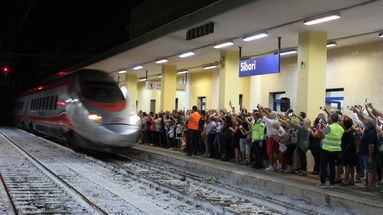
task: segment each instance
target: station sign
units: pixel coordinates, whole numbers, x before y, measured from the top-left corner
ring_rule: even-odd
[[[239,68],[239,77],[244,77],[248,76],[261,75],[266,74],[279,73],[279,66],[280,60],[279,55],[270,55],[272,56],[267,56],[259,58],[240,61]]]

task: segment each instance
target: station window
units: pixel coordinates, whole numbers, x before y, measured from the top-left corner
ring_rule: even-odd
[[[150,102],[150,112],[156,113],[155,112],[156,104],[156,100],[155,99],[151,99]]]
[[[343,106],[344,96],[344,88],[336,88],[334,89],[326,89],[326,101],[325,99],[326,104],[326,108],[330,110],[332,109],[336,109],[341,110]]]
[[[239,110],[242,111],[243,105],[243,96],[241,93],[239,96]]]
[[[206,108],[206,97],[198,97],[197,104],[200,110],[205,110]]]
[[[281,98],[286,97],[286,93],[284,92],[271,92],[269,98],[270,98],[269,101],[269,107],[272,107],[273,111],[278,111],[280,110],[280,106]]]

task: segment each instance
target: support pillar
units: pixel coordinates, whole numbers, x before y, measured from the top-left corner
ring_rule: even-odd
[[[324,106],[325,104],[326,77],[327,55],[327,32],[306,32],[299,34],[298,43],[298,60],[297,65],[298,69],[297,82],[297,112],[302,111],[306,112],[309,119],[314,120],[319,110],[320,106]]]
[[[135,74],[129,74],[125,76],[125,83],[127,90],[127,94],[129,99],[128,104],[129,107],[128,108],[133,111],[137,111],[136,102],[138,100],[137,96],[138,92],[137,87],[137,75]]]
[[[161,100],[160,107],[161,111],[171,111],[176,108],[175,107],[176,89],[177,76],[176,78],[176,66],[174,65],[163,65],[162,68],[161,92]]]
[[[262,105],[262,94],[261,79],[262,76],[261,75],[257,75],[255,76],[251,76],[250,79],[250,107],[249,111],[251,111],[255,109],[257,109],[257,105],[260,104]],[[267,105],[265,104],[263,104],[263,105]]]
[[[219,109],[225,108],[229,110],[229,102],[230,100],[236,111],[239,111],[239,99],[240,89],[239,85],[240,81],[239,76],[239,52],[233,51],[222,51],[220,54],[224,64],[220,66],[219,77]]]

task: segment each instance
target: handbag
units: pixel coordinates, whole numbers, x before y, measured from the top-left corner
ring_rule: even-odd
[[[151,131],[155,131],[156,128],[154,124],[151,124],[149,130]]]
[[[279,151],[284,153],[287,149],[287,146],[285,144],[281,143],[279,143]]]

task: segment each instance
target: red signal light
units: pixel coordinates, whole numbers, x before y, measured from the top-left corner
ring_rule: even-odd
[[[68,72],[62,72],[64,71],[58,73],[59,76],[63,76],[68,74]]]
[[[3,66],[2,68],[2,72],[7,73],[10,71],[9,67],[7,66]]]

